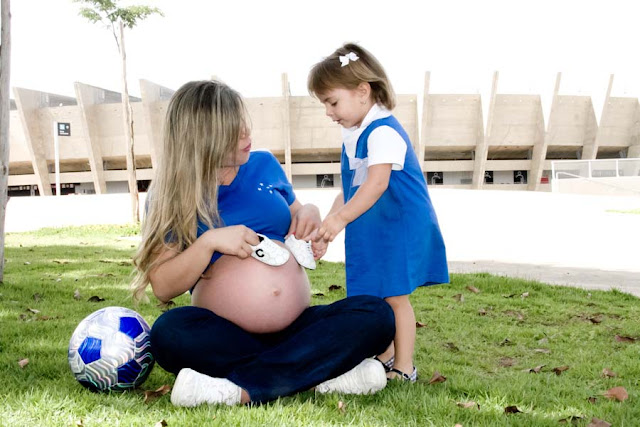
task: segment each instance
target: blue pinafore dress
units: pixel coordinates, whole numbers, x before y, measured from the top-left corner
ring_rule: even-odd
[[[358,138],[354,159],[349,159],[343,145],[341,161],[342,184],[345,204],[353,197],[366,176],[368,149],[367,140],[372,131],[379,126],[389,126],[399,133],[407,145],[403,170],[391,172],[388,188],[371,208],[347,226],[345,232],[346,278],[347,296],[368,295],[386,297],[411,294],[417,287],[449,282],[445,246],[436,215],[428,193],[425,179],[407,134],[393,115],[373,121]]]

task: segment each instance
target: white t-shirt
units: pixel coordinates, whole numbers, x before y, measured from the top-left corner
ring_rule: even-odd
[[[404,162],[407,146],[401,135],[395,130],[388,126],[380,126],[371,132],[368,139],[368,150],[367,167],[378,164],[392,164],[392,170],[402,170],[404,166]],[[390,116],[391,112],[378,104],[374,104],[359,127],[345,128],[342,129],[342,135],[346,154],[349,159],[354,158],[358,139],[362,133],[373,121]]]

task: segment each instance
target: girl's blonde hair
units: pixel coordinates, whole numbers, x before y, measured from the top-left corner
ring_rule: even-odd
[[[246,108],[240,94],[219,81],[194,81],[185,84],[174,94],[169,103],[165,119],[161,159],[148,193],[146,217],[142,226],[142,241],[133,259],[137,271],[131,286],[135,302],[146,299],[145,290],[150,280],[150,271],[157,266],[157,258],[162,249],[169,246],[179,253],[195,241],[198,219],[211,228],[221,224],[217,203],[219,177],[224,164],[236,151],[241,134],[248,131],[248,125]]]
[[[361,83],[366,82],[370,84],[374,101],[390,110],[394,108],[396,104],[395,93],[383,67],[379,62],[369,51],[354,43],[346,43],[330,55],[313,66],[309,74],[307,84],[309,93],[317,97],[333,89],[340,88],[352,90],[357,88]],[[359,59],[350,61],[344,67],[339,57],[349,55],[353,51]]]

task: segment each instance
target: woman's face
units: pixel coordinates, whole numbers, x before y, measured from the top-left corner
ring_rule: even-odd
[[[244,164],[249,160],[249,156],[252,144],[250,133],[248,130],[244,130],[240,135],[236,149],[234,152],[230,153],[225,163],[225,167],[233,167],[240,166]]]

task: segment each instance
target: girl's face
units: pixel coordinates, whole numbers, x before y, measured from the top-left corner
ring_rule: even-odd
[[[365,88],[362,83],[358,88],[352,89],[338,88],[329,90],[319,96],[319,100],[324,104],[327,116],[340,125],[345,128],[350,128],[360,126],[373,104],[370,98],[370,89],[367,83]]]

